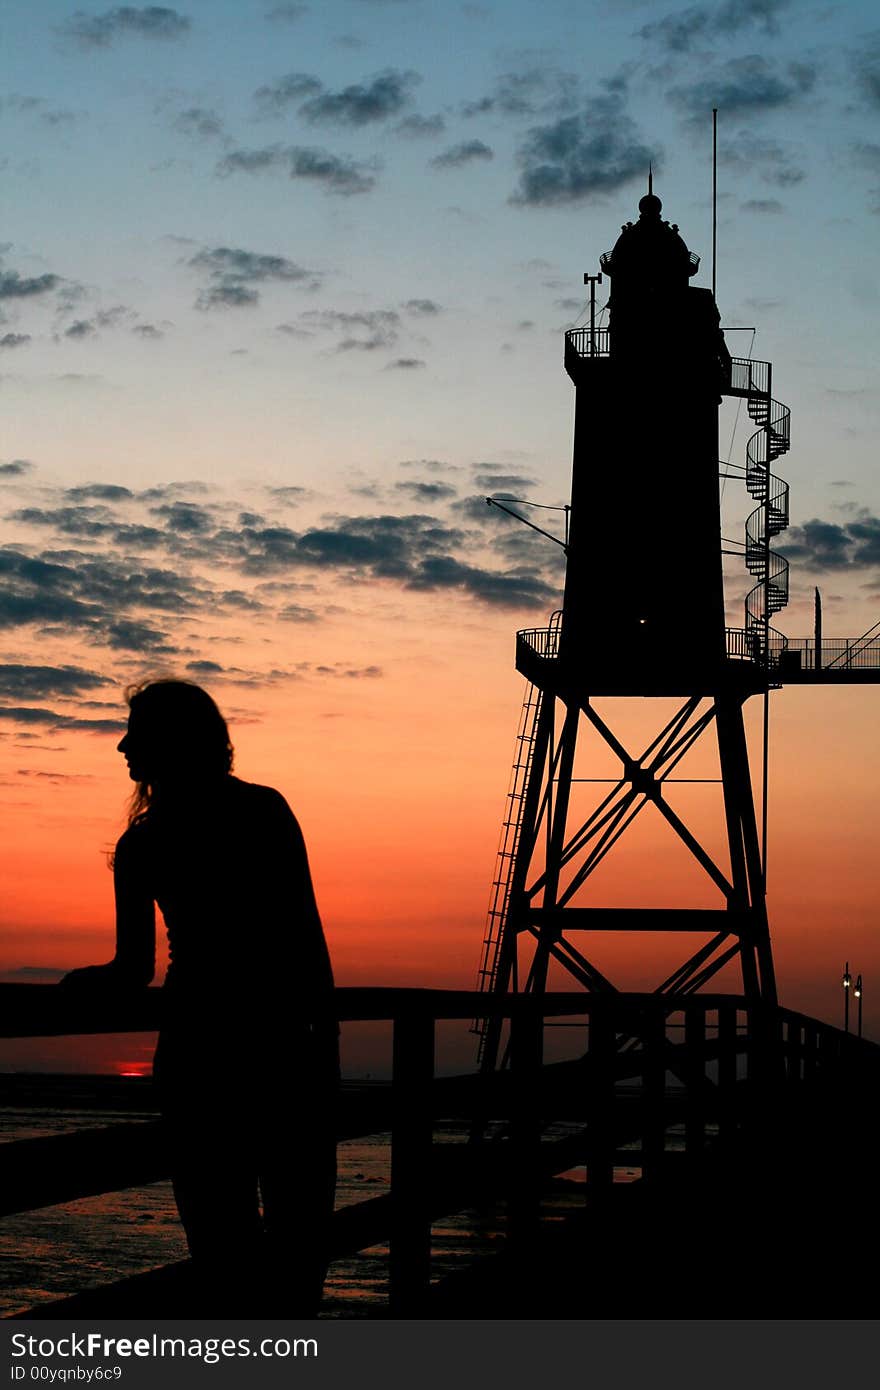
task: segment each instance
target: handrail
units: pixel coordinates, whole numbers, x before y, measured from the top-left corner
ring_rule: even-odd
[[[876,650],[880,656],[880,634],[876,634],[876,630],[880,625],[880,619],[857,639],[852,642],[847,642],[846,647],[844,667],[848,668],[852,666],[853,659],[867,650]],[[825,670],[832,668],[843,659],[843,652],[832,661],[826,664]]]
[[[600,327],[596,326],[592,329],[587,327],[565,331],[565,351],[567,356],[570,351],[579,358],[609,357],[611,343],[610,330],[608,326]]]
[[[625,1161],[660,1180],[675,1161],[667,1142],[669,1126],[685,1117],[685,1154],[696,1160],[714,1139],[749,1121],[749,1088],[807,1083],[852,1061],[880,1074],[880,1047],[812,1019],[732,995],[590,994],[585,992],[503,995],[437,989],[338,989],[337,1012],[342,1021],[392,1019],[394,1028],[392,1085],[363,1097],[364,1134],[391,1128],[392,1162],[390,1198],[349,1207],[335,1217],[333,1244],[336,1253],[364,1248],[390,1237],[391,1305],[396,1315],[412,1315],[425,1306],[430,1278],[431,1224],[439,1215],[467,1208],[489,1191],[507,1193],[514,1222],[539,1190],[520,1185],[524,1172],[551,1174],[586,1160],[595,1199],[609,1191],[621,1141],[631,1145]],[[7,1037],[110,1031],[142,1031],[156,1027],[161,989],[151,988],[131,996],[127,1015],[93,996],[76,998],[52,985],[0,984],[0,1032]],[[510,1074],[441,1079],[434,1078],[434,1027],[440,1019],[470,1019],[478,1012],[511,1021]],[[508,1145],[433,1145],[432,1120],[460,1115],[512,1120]],[[584,1054],[573,1062],[543,1067],[544,1019],[584,1019]],[[540,1140],[541,1115],[591,1122],[569,1141]],[[642,1088],[646,1105],[623,1107],[615,1121],[614,1093],[620,1079]],[[15,1172],[16,1152],[34,1140],[0,1146],[0,1171]],[[87,1142],[99,1153],[119,1129],[144,1133],[144,1125],[115,1126]],[[47,1155],[70,1148],[70,1135],[38,1142]],[[680,1079],[667,1093],[663,1079],[668,1068]]]
[[[749,415],[760,426],[748,441],[746,451],[746,487],[751,496],[760,502],[747,518],[745,529],[745,563],[750,573],[757,577],[757,582],[745,597],[745,624],[756,659],[762,665],[768,666],[771,641],[785,642],[785,637],[770,626],[770,618],[789,602],[789,566],[786,558],[770,548],[771,539],[787,528],[789,523],[789,487],[785,480],[770,472],[770,464],[790,448],[790,409],[771,397],[771,364],[732,358],[731,383],[736,382],[736,390],[746,393]]]

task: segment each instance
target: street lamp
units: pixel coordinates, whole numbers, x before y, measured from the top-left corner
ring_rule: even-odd
[[[854,992],[855,997],[858,1001],[857,1030],[858,1037],[861,1039],[862,1035],[862,997],[863,991],[861,974],[859,974],[856,981]]]
[[[847,960],[841,984],[844,990],[844,1030],[848,1035],[849,1029],[849,1005],[850,991],[852,984],[852,978],[850,974],[848,961]]]

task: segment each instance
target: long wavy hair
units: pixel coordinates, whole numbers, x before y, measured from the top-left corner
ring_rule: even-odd
[[[131,686],[124,692],[131,714],[136,713],[140,727],[148,729],[151,741],[162,748],[167,759],[186,771],[193,781],[213,781],[232,771],[234,752],[226,722],[212,697],[198,685],[184,680],[162,679]],[[128,809],[128,826],[148,815],[154,800],[155,787],[148,781],[137,781]]]

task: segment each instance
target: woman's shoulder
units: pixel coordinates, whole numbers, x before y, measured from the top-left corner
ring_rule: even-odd
[[[113,857],[114,864],[118,865],[122,862],[131,862],[137,860],[147,851],[152,839],[152,831],[149,815],[143,814],[131,823],[117,840]]]
[[[276,788],[256,783],[246,782],[234,776],[229,776],[229,790],[241,808],[255,814],[260,814],[281,820],[295,821],[291,808],[283,795]]]

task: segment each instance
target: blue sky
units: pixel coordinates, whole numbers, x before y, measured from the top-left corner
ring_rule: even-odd
[[[228,513],[249,509],[265,523],[323,525],[331,518],[403,513],[413,501],[461,506],[494,484],[552,504],[565,501],[570,467],[571,388],[561,369],[561,332],[584,317],[583,277],[634,211],[651,158],[665,208],[711,275],[711,105],[719,106],[719,301],[732,350],[774,360],[777,392],[792,408],[794,446],[783,467],[792,485],[793,600],[788,630],[806,632],[814,582],[848,633],[863,631],[879,608],[880,506],[876,476],[880,34],[871,5],[732,0],[679,7],[653,3],[431,4],[424,0],[93,7],[9,2],[4,6],[0,87],[4,205],[0,346],[5,426],[0,462],[11,544],[37,555],[64,500],[69,538],[71,505],[113,507],[121,498],[66,495],[80,487],[182,487],[218,488]],[[514,575],[509,607],[537,608],[560,578],[548,555],[520,544],[519,571],[540,580],[528,594]],[[506,575],[497,529],[449,543],[455,562]],[[725,409],[721,455],[741,459],[748,430]],[[734,487],[725,487],[725,530],[737,536],[748,505]],[[498,616],[498,592],[465,579],[456,592]],[[732,613],[747,580],[730,575]]]
[[[114,751],[126,682],[169,672],[205,681],[232,719],[244,774],[282,787],[304,819],[345,979],[366,966],[418,978],[442,935],[449,983],[470,982],[522,686],[511,659],[514,628],[542,624],[559,599],[561,551],[484,505],[495,490],[559,505],[569,494],[573,389],[562,368],[563,331],[584,320],[584,278],[635,212],[651,159],[665,213],[704,260],[697,284],[711,284],[711,106],[719,107],[718,301],[733,352],[773,360],[776,394],[792,408],[792,450],[780,467],[792,486],[792,604],[776,621],[791,636],[810,633],[814,584],[823,589],[826,635],[857,636],[880,617],[880,489],[877,477],[880,154],[880,26],[874,5],[725,0],[685,5],[590,0],[458,5],[406,0],[118,5],[6,0],[0,20],[0,386],[3,396],[0,448],[0,774],[10,855],[10,966],[79,964],[105,949],[111,904],[101,847],[118,833],[124,791]],[[866,881],[873,692],[787,692],[779,698],[779,905],[793,942],[814,917],[836,990],[839,899],[821,825],[804,841],[797,817],[821,798],[848,855],[836,868],[851,889],[849,955],[872,933],[877,889]],[[379,904],[386,925],[392,879],[400,930],[382,955],[364,956],[360,929]],[[749,427],[730,402],[722,410],[721,459],[742,463]],[[740,538],[748,504],[739,483],[724,483],[724,534]],[[726,592],[734,624],[750,579],[733,559]]]

